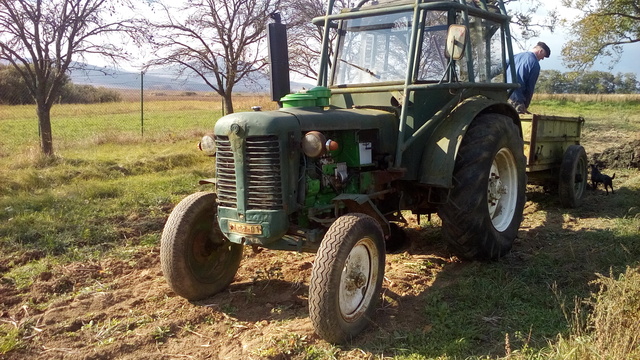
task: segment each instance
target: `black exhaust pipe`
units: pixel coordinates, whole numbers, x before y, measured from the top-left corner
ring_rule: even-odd
[[[276,22],[268,24],[267,34],[269,45],[270,73],[271,79],[271,95],[273,101],[277,101],[280,107],[282,106],[280,99],[290,93],[289,63],[288,58],[288,49],[287,42],[286,25],[281,23],[281,17],[279,13],[273,13],[269,16]]]

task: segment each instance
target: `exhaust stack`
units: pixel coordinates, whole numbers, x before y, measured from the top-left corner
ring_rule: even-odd
[[[290,84],[286,25],[281,23],[281,18],[279,13],[273,13],[269,16],[276,22],[268,24],[267,34],[268,38],[269,46],[270,74],[271,78],[271,95],[273,101],[277,101],[280,107],[282,106],[280,99],[290,93]]]

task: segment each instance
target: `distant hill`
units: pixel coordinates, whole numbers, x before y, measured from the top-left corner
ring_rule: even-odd
[[[113,68],[100,67],[88,64],[84,64],[81,69],[75,69],[70,74],[71,81],[76,84],[86,84],[98,87],[126,89],[140,89],[141,85],[141,73],[121,70]],[[188,91],[213,91],[210,87],[206,85],[203,80],[195,76],[178,78],[175,70],[168,68],[159,68],[148,71],[144,74],[143,83],[145,90]],[[271,90],[268,75],[257,74],[251,79],[245,79],[234,86],[234,92],[243,93],[267,93]],[[313,87],[314,85],[306,83],[291,82],[292,91]]]

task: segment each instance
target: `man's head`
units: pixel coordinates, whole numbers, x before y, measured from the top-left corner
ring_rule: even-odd
[[[532,50],[538,59],[538,60],[542,60],[549,57],[551,52],[549,47],[543,42],[539,42],[534,46],[533,50]]]

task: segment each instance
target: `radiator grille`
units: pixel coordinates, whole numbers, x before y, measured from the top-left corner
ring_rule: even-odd
[[[234,155],[228,137],[220,136],[215,136],[216,148],[216,163],[217,183],[216,188],[218,204],[225,207],[237,208],[236,177]]]
[[[258,137],[251,137],[246,139],[247,179],[247,209],[251,209],[278,210],[283,208],[283,198],[281,180],[280,150],[277,136],[262,136]]]
[[[283,196],[281,178],[280,149],[277,136],[259,136],[247,138],[245,144],[245,157],[246,161],[245,168],[246,192],[245,197],[248,210],[278,210],[283,208]],[[237,178],[235,170],[235,159],[229,139],[224,136],[216,136],[217,155],[216,159],[217,181],[217,195],[219,205],[232,208],[237,208]]]

